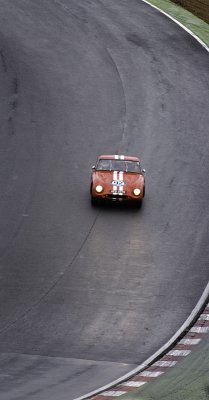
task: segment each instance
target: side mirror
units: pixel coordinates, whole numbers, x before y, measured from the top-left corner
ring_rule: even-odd
[[[93,165],[92,168],[92,170],[95,170],[95,165]]]
[[[146,171],[145,168],[144,170],[143,168],[142,171],[145,175]]]

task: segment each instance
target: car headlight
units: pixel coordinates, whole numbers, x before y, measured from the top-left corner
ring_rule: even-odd
[[[138,188],[135,188],[133,191],[133,192],[135,196],[139,196],[141,192],[142,191]]]
[[[103,187],[101,185],[97,185],[96,187],[96,191],[97,193],[101,193],[103,191]]]

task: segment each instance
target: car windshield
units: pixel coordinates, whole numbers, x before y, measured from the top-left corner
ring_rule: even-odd
[[[140,161],[123,160],[105,159],[99,159],[99,160],[96,167],[97,170],[112,171],[119,171],[140,173],[141,171]]]

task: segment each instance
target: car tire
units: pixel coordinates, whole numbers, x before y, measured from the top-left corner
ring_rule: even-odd
[[[97,206],[99,203],[100,201],[101,200],[92,196],[91,198],[91,202],[92,206]]]
[[[135,205],[136,209],[140,209],[142,206],[143,199],[142,201],[142,199],[138,199],[140,200],[136,200],[134,203],[134,207]]]

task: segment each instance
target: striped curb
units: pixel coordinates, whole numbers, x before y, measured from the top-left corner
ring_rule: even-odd
[[[183,336],[177,344],[170,350],[146,369],[127,380],[108,390],[103,392],[98,395],[87,398],[90,400],[107,400],[127,394],[148,383],[152,381],[163,374],[168,370],[176,365],[180,361],[184,358],[191,353],[195,345],[198,345],[202,339],[209,331],[209,302],[204,310],[195,323],[190,329],[185,332],[185,336]]]

